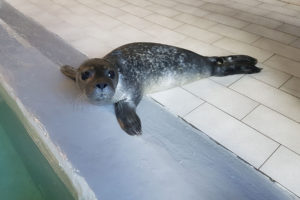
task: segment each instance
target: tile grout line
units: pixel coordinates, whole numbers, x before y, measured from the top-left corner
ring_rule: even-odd
[[[254,107],[251,111],[242,118],[239,120],[244,123],[243,120],[255,110],[260,106],[262,105],[262,104],[258,102],[257,101],[258,105]]]
[[[251,47],[256,48],[263,51],[267,52],[271,54],[272,55],[266,58],[262,61],[260,62],[263,63],[275,54],[274,52],[271,52],[268,50],[263,49],[259,47],[254,46],[253,43],[249,43],[243,42],[239,40],[227,37],[222,38],[224,39],[225,38],[231,40],[233,40],[239,43],[246,44],[244,45],[249,45]],[[216,41],[210,44],[213,45],[215,47],[219,48],[221,47],[215,46],[215,43],[219,41],[218,39],[217,41]],[[262,37],[257,40],[257,41],[263,38],[265,37]],[[237,54],[239,53],[234,53]]]
[[[227,86],[226,85],[227,88],[232,90],[230,87],[234,84],[240,80],[244,77],[245,77],[245,74],[244,74],[236,80],[231,83]]]
[[[264,106],[276,112],[277,113],[278,113],[283,116],[289,119],[294,122],[298,123],[300,123],[296,121],[296,120],[289,117],[284,114],[279,112],[280,111],[277,111],[270,107],[264,104],[261,104]],[[256,102],[257,102],[257,101],[248,96],[246,96],[246,95],[239,92],[231,88],[230,89],[240,94],[241,95],[242,95]],[[280,89],[274,88],[278,90]],[[289,93],[288,95],[290,95]],[[260,103],[259,101],[258,103]]]
[[[253,127],[252,127],[244,122],[240,120],[225,112],[219,108],[212,104],[208,102],[205,102],[208,104],[221,111],[225,113],[231,117],[237,120],[241,123],[248,127],[249,128],[254,130],[262,135],[267,138],[278,144],[280,144],[279,142],[272,138],[266,135]]]
[[[207,29],[202,28],[194,25],[193,24],[189,24],[184,22],[178,21],[182,23],[184,24],[182,24],[177,27],[173,29],[169,29],[179,34],[181,34],[187,37],[194,39],[198,41],[206,44],[211,45],[216,42],[220,40],[225,38],[225,36],[219,34],[214,32],[212,32]],[[185,25],[192,26],[194,28],[202,30],[200,31],[205,31],[211,33],[211,34],[215,34],[221,37],[222,38],[220,38],[209,43],[198,39],[196,36],[187,35],[186,33],[181,33],[174,29],[176,29],[180,27]]]
[[[289,74],[287,75],[293,76],[297,78],[300,78],[300,76],[297,76],[293,74],[289,73],[285,71],[283,71],[277,68],[273,68],[272,66],[265,63],[263,63],[268,61],[267,60],[263,62],[262,64],[263,64],[268,67],[269,67],[274,70],[276,70],[282,73]],[[275,54],[271,57],[278,55],[276,56],[280,56],[286,59],[290,60],[292,60],[288,58],[277,54]],[[300,62],[296,61],[293,61],[299,63],[300,66]]]
[[[236,154],[236,153],[229,149],[223,145],[221,143],[210,136],[203,131],[181,117],[179,117],[181,120],[189,125],[193,128],[200,131],[213,142],[217,144],[219,146],[223,148],[233,154],[236,158],[240,160],[254,169],[258,172],[270,179],[271,181],[276,183],[280,185],[280,186],[284,188],[291,193],[298,197],[292,190],[290,190],[280,183],[272,178],[272,177],[262,171],[258,168],[255,167],[244,159]],[[290,149],[279,143],[276,143],[279,145],[270,156],[274,154],[280,146],[284,146],[286,148],[290,150]],[[264,161],[263,165],[265,163]]]
[[[118,17],[122,16],[122,15],[115,17],[111,17],[113,16],[107,15],[107,14],[92,8],[89,6],[82,3],[78,1],[76,1],[80,4],[97,12],[100,13],[104,14],[106,16],[110,17],[119,22],[121,23],[119,24],[124,24],[129,26],[130,27],[142,32],[143,33],[152,38],[155,39],[155,37],[144,31],[143,32],[143,28],[140,29],[133,26],[132,25],[125,22],[119,20]],[[126,6],[128,5],[132,5],[138,7],[140,7],[133,4],[129,3],[128,4],[118,8],[114,7],[115,8],[123,11],[127,14],[133,15],[134,16],[140,19],[144,20],[153,24],[153,25],[157,25],[167,29],[170,30],[170,29],[159,24],[155,23],[152,22],[144,18],[146,17],[153,14],[157,14],[155,12],[148,10],[150,9],[142,8],[147,10],[152,13],[151,14],[141,17],[142,16],[138,16],[123,10],[121,8]],[[107,30],[112,30],[120,25],[117,25],[113,27]],[[104,2],[103,3],[109,6],[111,5],[109,5]],[[95,24],[92,20],[91,22],[94,24]]]
[[[286,44],[276,40],[270,38],[264,37],[260,38],[263,39],[271,40],[272,42],[279,43],[281,45],[292,48],[299,50],[300,50],[300,48],[299,48],[292,46],[288,45],[290,44]],[[284,57],[295,62],[298,62],[299,64],[300,60],[294,60],[293,58],[289,58],[284,55],[279,54],[275,52],[270,52],[271,53]],[[263,49],[263,48],[252,45],[253,46],[262,50],[267,51],[269,52],[269,50],[267,49]],[[264,62],[268,60],[267,58],[265,61],[262,62]]]
[[[281,84],[278,88],[279,89],[283,86],[290,80],[295,76],[291,75],[285,82]]]
[[[225,146],[215,139],[209,135],[207,134],[199,128],[194,125],[193,124],[189,122],[185,119],[181,117],[178,117],[182,120],[187,124],[189,125],[196,130],[200,131],[202,133],[210,140],[215,143],[219,146],[223,148],[231,153],[238,159],[245,163],[251,167],[252,167],[256,170],[259,171],[258,169],[247,161],[245,159],[238,155],[234,152]],[[197,134],[199,135],[200,134],[196,133]]]
[[[291,151],[296,154],[300,156],[300,153],[298,153],[286,146],[280,143],[274,139],[253,127],[245,123],[244,121],[240,120],[237,118],[226,112],[214,105],[207,101],[205,101],[204,100],[200,98],[200,99],[204,101],[203,103],[201,104],[196,108],[191,111],[191,112],[184,116],[185,117],[193,111],[206,103],[214,107],[222,112],[223,112],[233,118],[237,120],[246,126],[252,129],[269,139],[276,143],[281,145],[282,146],[283,146]],[[260,104],[256,106],[251,112],[253,112],[257,107],[261,105],[267,107],[268,109],[268,107],[262,104]],[[278,113],[277,111],[274,112]],[[275,111],[272,109],[271,109],[271,110]],[[280,113],[279,113],[279,114],[283,115]],[[244,119],[246,117],[245,115]],[[179,115],[178,117],[180,117]]]
[[[190,111],[186,114],[182,116],[177,115],[179,116],[177,117],[181,117],[184,118],[191,113],[197,109],[201,106],[205,104],[206,102],[207,104],[207,102],[203,100],[203,102],[199,105]],[[198,98],[200,99],[199,96]],[[202,100],[202,99],[201,98],[201,100]]]
[[[193,5],[180,1],[176,1],[176,0],[174,1],[178,4],[174,6],[174,7],[181,4],[187,6],[193,7]],[[196,6],[195,6],[195,7],[199,8]],[[173,8],[173,7],[172,6],[172,8]]]
[[[118,21],[122,23],[123,22],[119,21],[116,17],[113,17],[109,15],[91,7],[88,5],[81,3],[83,2],[77,1],[76,1],[78,4],[79,5],[85,6],[84,7],[92,10],[97,13],[102,14],[113,19]],[[76,14],[74,15],[79,16],[67,7],[64,5],[58,4],[61,6],[66,10],[67,10],[73,14]],[[98,26],[97,24],[92,21],[88,18],[86,18],[86,20],[94,25]],[[69,23],[63,19],[62,19],[65,23],[69,24],[73,27],[75,26]],[[113,27],[107,30],[111,30],[115,28],[120,25],[117,25]],[[101,3],[108,5],[106,6],[110,6],[111,5],[109,5],[104,2]],[[48,12],[43,9],[40,9],[44,12]],[[111,6],[111,7],[118,9],[115,7]],[[82,17],[80,14],[79,17]],[[55,1],[54,4],[56,4]],[[52,0],[51,2],[53,2]]]
[[[280,88],[279,89],[279,90],[288,94],[296,98],[300,99],[300,96],[298,96],[289,92],[290,91],[286,91]],[[299,122],[296,122],[300,124],[300,120]]]
[[[278,87],[276,87],[273,85],[260,79],[259,79],[252,75],[250,75],[250,77],[267,85],[279,90],[281,88],[278,88],[282,86],[281,85]],[[290,74],[284,73],[287,74],[289,76],[288,80],[293,76]],[[286,81],[283,82],[286,83]]]
[[[251,45],[258,41],[259,40],[263,38],[264,38],[264,36],[256,34],[258,36],[259,36],[256,40],[248,44],[252,44]],[[253,24],[252,22],[251,24]],[[255,25],[256,25],[256,24],[255,23]],[[272,53],[272,52],[271,51],[271,53]]]
[[[206,101],[204,102],[196,108],[193,111],[199,107],[204,105],[206,103],[223,112],[233,118],[237,120],[246,126],[254,130],[259,133],[265,137],[282,146],[286,148],[297,155],[299,155],[300,157],[300,153],[298,153],[295,151],[291,149],[287,146],[283,144],[280,143],[274,139],[267,135],[266,135],[262,132],[253,127],[252,127],[244,122],[245,121],[242,121],[231,115],[214,105]],[[189,124],[192,124],[188,122],[186,122]],[[193,127],[195,127],[194,124]],[[259,105],[256,107],[257,108]],[[190,114],[192,111],[189,113]],[[186,116],[189,114],[185,115]],[[179,115],[178,117],[180,117]]]
[[[279,143],[278,147],[273,151],[270,155],[258,168],[259,171],[261,171],[261,167],[262,168],[265,163],[266,165],[266,163],[276,152],[276,151],[283,145]]]

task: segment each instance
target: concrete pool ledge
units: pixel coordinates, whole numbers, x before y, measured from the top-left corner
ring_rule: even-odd
[[[31,113],[16,93],[16,88],[13,88],[13,84],[7,83],[7,75],[2,71],[4,67],[0,63],[0,93],[3,98],[13,110],[17,115],[20,120],[26,129],[28,133],[34,142],[38,147],[56,173],[64,183],[67,187],[73,196],[77,199],[96,199],[94,192],[90,188],[84,179],[84,178],[78,175],[72,165],[68,160],[66,156],[59,147],[54,144],[49,137],[48,132],[44,126],[39,120],[34,113]],[[8,33],[22,45],[27,48],[31,48],[28,42],[20,37],[11,29],[0,18],[0,27],[4,28]]]
[[[77,174],[75,170],[67,159],[63,152],[50,140],[48,133],[41,122],[31,113],[25,107],[17,96],[14,91],[5,80],[1,73],[0,75],[0,94],[3,98],[4,101],[8,103],[9,107],[12,108],[26,129],[28,133],[34,142],[38,147],[56,173],[67,187],[73,196],[77,199],[96,199],[95,194],[90,189],[85,180]]]
[[[57,37],[21,14],[5,2],[0,2],[0,18],[4,21],[0,26],[0,70],[1,92],[6,94],[5,99],[19,116],[31,136],[57,173],[77,199],[95,199],[150,200],[181,199],[195,200],[204,199],[215,200],[238,199],[273,200],[298,199],[293,195],[285,190],[220,146],[211,140],[202,132],[193,128],[178,118],[167,112],[148,98],[144,98],[137,109],[142,121],[144,134],[139,137],[131,137],[125,134],[120,128],[115,117],[112,105],[98,107],[88,104],[79,97],[80,95],[74,83],[63,76],[59,70],[59,66],[63,64],[77,65],[87,57],[74,49]]]

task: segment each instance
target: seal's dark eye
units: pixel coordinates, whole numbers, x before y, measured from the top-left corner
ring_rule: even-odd
[[[115,72],[111,70],[111,71],[108,72],[108,77],[112,79],[114,79],[115,75]]]
[[[81,73],[81,79],[83,80],[87,80],[90,76],[91,78],[92,73],[90,71],[86,71]]]

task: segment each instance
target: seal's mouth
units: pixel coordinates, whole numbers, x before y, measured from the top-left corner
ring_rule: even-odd
[[[86,96],[90,103],[97,105],[99,105],[111,103],[111,101],[113,94],[112,92],[103,92],[95,91],[90,94],[85,93]]]
[[[96,98],[91,98],[87,97],[88,101],[92,104],[97,105],[103,105],[111,103],[111,98],[103,95],[104,96],[100,96]]]

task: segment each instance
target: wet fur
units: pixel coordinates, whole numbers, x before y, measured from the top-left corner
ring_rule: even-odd
[[[185,49],[172,46],[154,43],[132,43],[119,47],[108,54],[101,60],[104,60],[117,70],[119,76],[117,85],[115,89],[115,93],[111,100],[114,103],[116,116],[122,129],[130,135],[139,135],[142,133],[141,122],[136,112],[136,107],[139,103],[144,93],[161,90],[180,85],[202,78],[213,76],[223,76],[235,74],[245,74],[258,73],[261,69],[255,66],[257,62],[257,59],[244,55],[237,55],[222,57],[206,57]],[[74,80],[81,71],[69,66],[64,66],[60,69],[65,75]],[[92,59],[83,63],[80,68],[90,66],[97,67],[96,61]]]

